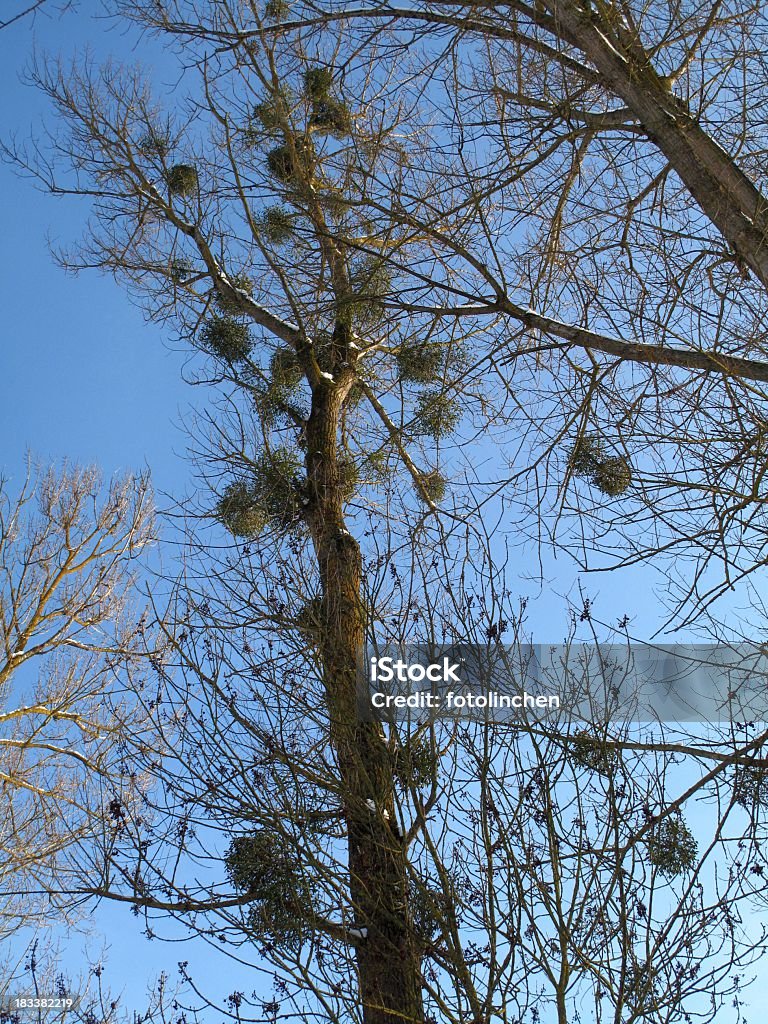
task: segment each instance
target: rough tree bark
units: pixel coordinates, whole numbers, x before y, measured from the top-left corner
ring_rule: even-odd
[[[420,960],[417,941],[409,917],[407,860],[403,840],[396,829],[391,757],[379,724],[359,720],[357,705],[357,665],[364,638],[364,610],[361,599],[361,550],[345,524],[338,452],[339,417],[343,402],[354,380],[348,331],[339,324],[334,339],[336,373],[333,381],[313,373],[312,403],[307,428],[306,466],[309,494],[309,522],[321,580],[323,624],[321,654],[333,746],[337,757],[347,837],[350,893],[356,917],[355,928],[360,937],[356,950],[363,1020],[368,1024],[390,1024],[394,1021],[418,1021],[423,1020]],[[305,351],[305,361],[314,358]]]

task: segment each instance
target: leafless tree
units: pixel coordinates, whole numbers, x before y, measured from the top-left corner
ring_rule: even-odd
[[[369,1024],[406,1020],[534,1020],[554,1009],[561,1024],[589,1008],[595,1019],[714,1019],[763,946],[739,931],[739,910],[762,892],[762,733],[751,728],[688,744],[678,736],[460,727],[400,733],[357,718],[356,660],[366,638],[493,641],[524,623],[510,606],[503,524],[512,522],[512,543],[550,544],[620,564],[672,555],[689,613],[764,561],[765,299],[760,112],[737,83],[761,83],[763,14],[755,7],[543,3],[418,5],[414,8],[228,3],[129,3],[122,13],[164,33],[196,80],[186,101],[163,111],[136,70],[38,63],[31,76],[53,101],[61,125],[46,148],[9,146],[10,155],[48,190],[92,196],[95,216],[88,242],[64,262],[108,269],[124,279],[155,317],[176,323],[198,351],[199,374],[220,397],[197,427],[199,462],[216,492],[196,509],[210,527],[164,621],[170,657],[157,665],[159,695],[144,705],[163,733],[166,753],[132,752],[162,786],[147,797],[153,813],[125,813],[104,883],[90,890],[152,913],[178,913],[211,942],[258,945],[279,990],[254,1016],[359,1017]],[[711,830],[696,843],[683,814],[699,797],[716,807]],[[239,540],[224,546],[221,525]]]
[[[405,851],[405,882],[385,923],[409,929],[413,960],[405,966],[381,940],[387,981],[409,966],[420,976],[420,1020],[571,1018],[678,1021],[694,1011],[719,1020],[740,996],[764,948],[754,909],[764,897],[765,732],[753,727],[691,733],[675,728],[452,722],[392,725],[382,736],[392,772],[387,805],[366,797],[358,812],[385,851]],[[149,934],[163,936],[163,919],[169,912],[253,970],[236,979],[225,1005],[189,975],[186,1005],[202,1013],[215,1007],[242,1019],[367,1016],[355,983],[360,956],[379,920],[349,886],[346,813],[350,793],[328,741],[331,730],[320,651],[323,626],[311,559],[295,548],[290,560],[254,544],[214,557],[206,544],[203,579],[185,578],[171,620],[181,632],[167,638],[176,653],[165,661],[157,681],[164,717],[174,723],[173,756],[155,760],[152,825],[127,819],[108,897],[141,907]],[[521,610],[511,608],[500,573],[477,571],[483,561],[475,544],[470,555],[447,565],[439,546],[384,551],[367,559],[363,601],[376,620],[368,625],[380,642],[484,643],[506,620],[509,640],[524,635]]]
[[[122,11],[211,59],[210,75],[225,75],[228,60],[247,79],[248,54],[266,46],[280,55],[276,74],[282,77],[288,38],[343,72],[335,89],[344,91],[357,132],[391,140],[355,187],[363,195],[374,230],[351,230],[344,238],[363,253],[385,257],[397,286],[388,298],[411,313],[410,328],[425,338],[472,337],[477,375],[507,397],[494,422],[499,447],[508,446],[508,498],[520,507],[515,529],[535,538],[554,536],[586,565],[597,566],[667,561],[674,577],[683,557],[695,563],[675,580],[679,603],[691,614],[763,564],[762,507],[765,283],[761,252],[765,144],[761,116],[764,16],[760,5],[571,3],[369,5],[278,4],[265,13],[254,3],[241,8],[183,2],[125,6]],[[632,482],[618,502],[606,500],[589,471],[575,474],[568,456],[581,436],[600,441],[602,456],[628,462]],[[205,98],[235,140],[249,113],[247,95],[259,76],[251,76],[235,101],[211,88]],[[213,180],[250,195],[261,177],[240,180],[205,147],[199,151]],[[208,210],[219,232],[238,211]],[[337,154],[324,153],[323,167],[341,170]]]

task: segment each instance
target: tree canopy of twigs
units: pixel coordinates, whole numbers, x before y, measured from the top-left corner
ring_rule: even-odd
[[[26,21],[33,22],[36,15],[40,13],[45,9],[59,12],[66,9],[71,5],[67,2],[61,3],[51,2],[51,0],[34,0],[34,2],[26,2],[19,0],[19,2],[12,5],[9,11],[4,10],[2,19],[0,21],[0,30],[7,28],[15,24]]]

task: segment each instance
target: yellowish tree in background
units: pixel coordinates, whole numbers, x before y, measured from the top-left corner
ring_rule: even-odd
[[[141,627],[137,625],[133,591],[138,563],[153,535],[153,503],[147,479],[128,476],[104,486],[97,470],[65,466],[61,470],[32,468],[21,490],[15,493],[7,480],[0,485],[0,885],[0,933],[44,919],[69,919],[76,910],[70,890],[88,862],[94,867],[119,814],[123,790],[130,784],[121,771],[121,746],[127,731],[141,728],[124,690],[128,664],[138,657]]]

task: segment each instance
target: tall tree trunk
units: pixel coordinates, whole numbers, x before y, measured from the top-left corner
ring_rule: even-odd
[[[357,945],[357,961],[364,1022],[368,1024],[389,1024],[423,1020],[419,943],[410,921],[406,851],[395,825],[391,756],[379,725],[358,720],[356,671],[359,653],[364,640],[364,616],[361,600],[361,555],[359,545],[345,527],[337,445],[339,416],[346,387],[340,382],[323,381],[313,387],[312,411],[308,422],[306,463],[310,494],[310,526],[319,567],[323,596],[322,665],[331,726],[331,739],[338,759],[344,815],[346,820],[351,897],[355,913],[355,928],[364,936]]]

